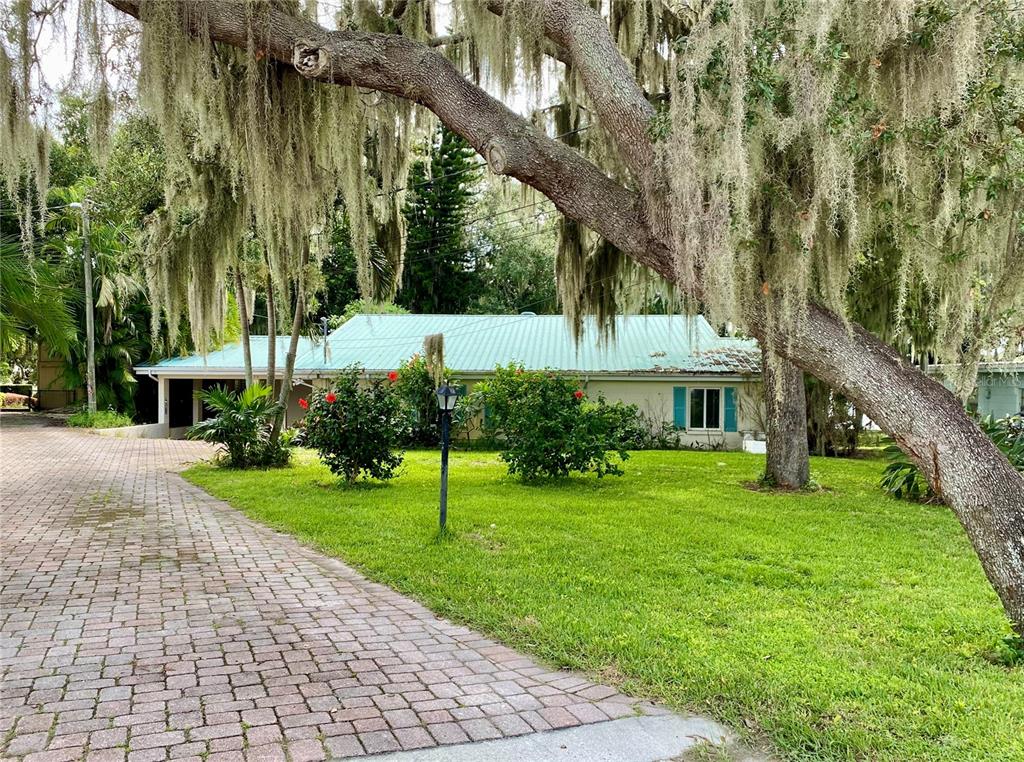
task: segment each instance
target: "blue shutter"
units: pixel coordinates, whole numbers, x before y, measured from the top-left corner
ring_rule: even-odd
[[[673,387],[673,423],[677,429],[685,429],[687,421],[686,416],[686,409],[687,391],[686,387]]]
[[[736,387],[725,387],[724,392],[724,431],[729,432],[734,432],[738,431],[737,420],[736,397]]]

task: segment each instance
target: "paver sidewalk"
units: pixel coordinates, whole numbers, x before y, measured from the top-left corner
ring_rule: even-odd
[[[502,738],[662,711],[572,673],[554,672],[470,630],[439,619],[422,606],[247,518],[173,473],[184,462],[208,455],[206,445],[181,441],[111,439],[59,428],[0,422],[0,494],[3,532],[0,756],[35,762],[70,760],[286,760],[300,762]]]

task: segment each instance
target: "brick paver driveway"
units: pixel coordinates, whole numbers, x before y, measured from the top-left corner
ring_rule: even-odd
[[[254,523],[173,473],[182,462],[205,456],[210,451],[198,443],[109,439],[54,427],[15,425],[6,416],[1,423],[0,491],[3,508],[2,633],[0,756],[31,761],[202,759],[209,760],[318,760],[516,735],[606,720],[652,709],[574,674],[552,671],[465,628],[439,619],[421,606],[278,533]]]

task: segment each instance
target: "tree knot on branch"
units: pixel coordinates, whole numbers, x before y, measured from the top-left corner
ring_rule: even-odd
[[[509,158],[506,149],[502,144],[501,138],[495,137],[491,137],[486,143],[483,148],[483,154],[491,170],[496,174],[503,175],[509,171]]]
[[[294,44],[292,61],[296,70],[306,78],[316,78],[325,71],[329,63],[329,56],[318,42],[310,40],[299,40]]]

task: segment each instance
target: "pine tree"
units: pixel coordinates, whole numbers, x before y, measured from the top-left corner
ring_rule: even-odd
[[[414,312],[423,313],[457,314],[465,312],[479,292],[480,280],[473,251],[465,231],[466,219],[477,194],[476,187],[480,174],[474,151],[465,140],[445,128],[441,128],[432,136],[427,155],[412,166],[409,177],[409,191],[405,209],[407,228],[406,257],[398,303]]]

